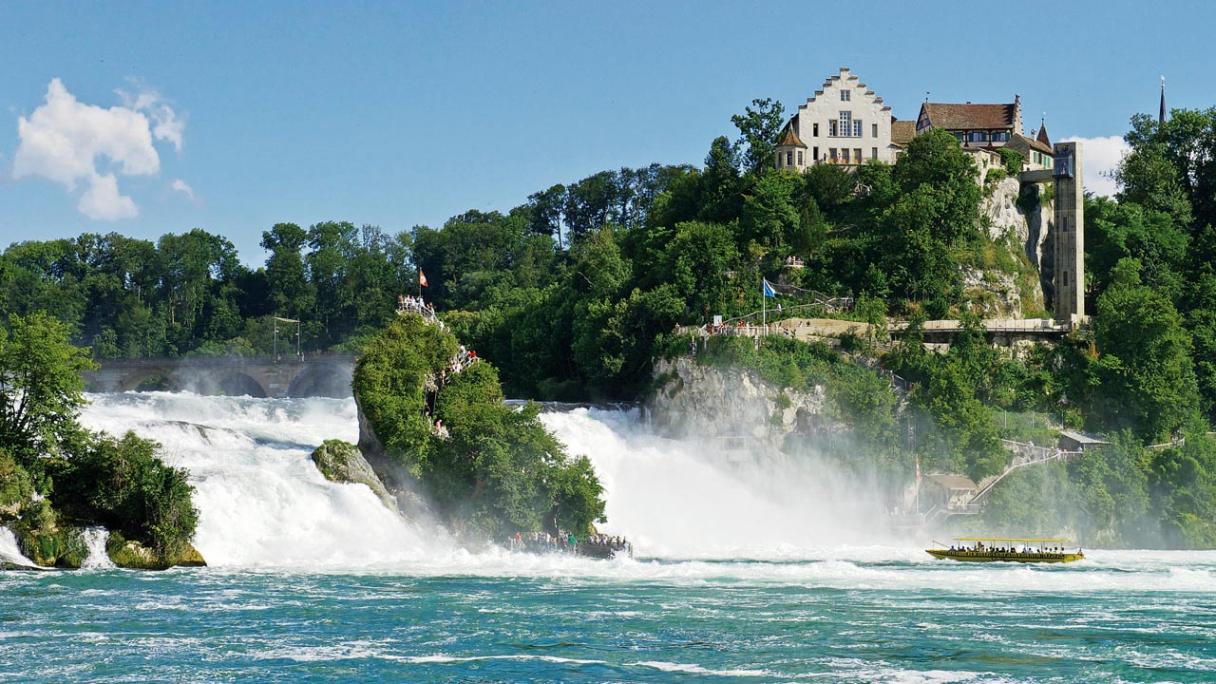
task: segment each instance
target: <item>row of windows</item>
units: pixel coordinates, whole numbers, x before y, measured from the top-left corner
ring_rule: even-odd
[[[833,137],[863,137],[863,121],[853,119],[850,111],[841,111],[837,120],[828,121],[828,136]],[[812,137],[819,137],[820,133],[819,123],[812,123]],[[871,123],[871,137],[877,138],[879,134],[877,123]]]
[[[838,163],[860,163],[864,161],[862,148],[829,148],[827,159]],[[778,156],[778,165],[784,167],[794,167],[796,158],[798,167],[804,166],[804,153],[801,149],[796,151],[787,151]],[[872,147],[870,151],[870,159],[878,160],[878,147]],[[818,147],[814,147],[812,153],[812,160],[818,161],[820,157]]]
[[[982,143],[983,142],[1008,142],[1009,138],[1009,131],[998,131],[990,133],[986,131],[972,131],[968,132],[955,132],[954,134],[960,142]]]

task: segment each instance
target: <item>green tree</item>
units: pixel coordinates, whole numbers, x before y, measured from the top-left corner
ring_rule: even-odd
[[[734,148],[740,159],[739,167],[750,173],[757,174],[773,167],[774,161],[774,153],[780,132],[785,121],[783,115],[784,109],[781,103],[768,98],[753,99],[750,106],[745,107],[744,113],[732,116],[732,122],[741,134]]]
[[[27,465],[45,451],[58,445],[61,436],[76,431],[75,418],[84,402],[81,372],[95,367],[86,350],[73,346],[69,341],[68,327],[47,313],[35,312],[28,316],[10,315],[6,327],[0,329],[0,444]]]
[[[1183,326],[1181,317],[1167,297],[1140,282],[1140,262],[1126,257],[1114,269],[1110,285],[1098,300],[1094,328],[1095,341],[1101,355],[1097,369],[1102,388],[1096,400],[1096,417],[1103,425],[1130,428],[1144,440],[1160,438],[1181,427],[1192,418],[1198,404],[1198,391],[1190,354],[1190,338]]]

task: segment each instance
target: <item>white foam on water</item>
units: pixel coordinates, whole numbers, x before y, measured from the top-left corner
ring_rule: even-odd
[[[106,552],[106,543],[110,533],[102,527],[89,527],[82,532],[88,552],[81,568],[90,569],[111,569],[116,567]]]

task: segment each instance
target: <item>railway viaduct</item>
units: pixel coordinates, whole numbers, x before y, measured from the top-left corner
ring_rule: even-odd
[[[85,374],[86,388],[93,392],[117,392],[141,390],[189,391],[212,395],[244,395],[273,398],[315,396],[350,397],[354,356],[342,354],[318,354],[300,358],[248,357],[197,357],[109,360],[102,361],[98,370]]]

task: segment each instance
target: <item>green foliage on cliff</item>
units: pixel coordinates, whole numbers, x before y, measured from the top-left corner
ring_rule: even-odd
[[[359,405],[390,460],[404,467],[425,489],[443,516],[454,528],[500,538],[512,533],[563,529],[584,532],[596,521],[604,520],[603,490],[585,457],[569,458],[558,441],[546,431],[533,404],[519,411],[505,403],[496,368],[486,361],[477,362],[454,374],[449,367],[458,347],[454,334],[411,313],[394,320],[367,345],[356,366],[354,388]]]
[[[353,384],[360,409],[373,426],[389,457],[406,467],[414,477],[421,478],[427,469],[434,444],[431,438],[431,424],[427,417],[432,408],[428,402],[428,384],[445,372],[459,347],[455,337],[438,326],[428,324],[419,315],[405,315],[396,317],[367,343],[355,366]]]
[[[198,520],[185,472],[165,466],[156,455],[158,445],[129,433],[120,440],[83,430],[75,420],[84,401],[80,371],[92,366],[86,351],[70,345],[66,326],[48,314],[37,312],[28,316],[12,315],[0,332],[0,522],[10,522],[24,551],[36,562],[77,568],[84,554],[78,526],[99,523],[145,542],[161,553],[176,553],[190,542]]]

